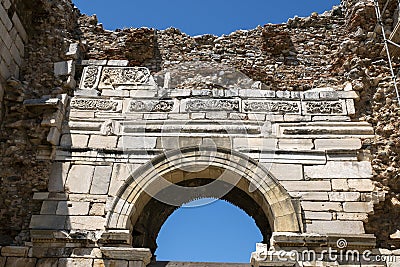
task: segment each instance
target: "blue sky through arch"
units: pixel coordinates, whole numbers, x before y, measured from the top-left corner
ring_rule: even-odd
[[[157,260],[162,261],[171,261],[224,262],[249,263],[251,252],[255,252],[255,244],[262,241],[263,237],[253,219],[242,210],[235,206],[227,202],[222,200],[200,199],[178,209],[169,217],[162,227],[157,239],[158,248],[156,252]]]
[[[143,26],[162,30],[171,27],[179,28],[184,32],[192,36],[207,33],[217,35],[227,34],[240,29],[252,29],[259,25],[263,25],[269,23],[281,23],[296,15],[303,17],[308,16],[313,12],[321,13],[332,8],[332,6],[340,4],[340,0],[281,0],[277,1],[263,0],[249,0],[245,1],[239,0],[171,0],[167,1],[163,0],[142,1],[134,0],[119,0],[115,1],[103,0],[72,0],[75,4],[82,12],[90,15],[96,13],[100,21],[106,29],[111,30],[118,28],[131,27],[141,27]]]

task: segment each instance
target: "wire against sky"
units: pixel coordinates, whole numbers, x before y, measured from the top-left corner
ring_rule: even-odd
[[[190,35],[209,34],[213,34],[218,35],[227,34],[240,29],[252,29],[268,23],[280,23],[285,22],[296,15],[301,17],[308,16],[313,12],[323,13],[325,11],[329,10],[335,5],[339,5],[341,0],[325,0],[321,1],[309,0],[284,0],[276,1],[254,0],[248,0],[244,2],[241,0],[204,0],[200,1],[192,0],[175,0],[167,1],[163,0],[143,1],[121,0],[112,3],[108,0],[72,0],[75,4],[82,12],[90,15],[97,14],[100,23],[102,23],[106,29],[113,30],[117,28],[135,27],[133,28],[144,27],[163,29],[173,27],[177,28]]]

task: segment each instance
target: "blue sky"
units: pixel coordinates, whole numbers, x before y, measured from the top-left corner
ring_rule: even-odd
[[[83,13],[90,14],[97,14],[99,21],[103,24],[106,29],[112,30],[117,28],[146,26],[151,28],[164,29],[173,26],[192,36],[207,33],[218,35],[227,34],[239,29],[250,29],[269,23],[277,23],[286,22],[288,18],[296,16],[307,16],[315,11],[319,13],[329,9],[334,5],[338,5],[341,0],[281,0],[277,1],[263,0],[173,0],[154,0],[150,1],[126,0],[108,1],[110,0],[73,0]]]
[[[262,236],[253,219],[240,209],[226,201],[218,200],[206,205],[202,205],[198,206],[192,202],[189,207],[183,207],[174,212],[168,219],[163,226],[157,240],[159,247],[156,252],[157,260],[191,261],[204,262],[238,262],[249,263],[251,253],[255,251],[255,244],[262,241]],[[197,201],[198,205],[201,203]]]
[[[277,1],[263,0],[250,0],[244,1],[234,0],[155,0],[151,1],[123,0],[112,1],[108,0],[73,0],[76,5],[84,14],[97,14],[99,22],[103,23],[104,28],[111,30],[118,28],[143,26],[160,29],[164,29],[173,26],[192,36],[207,33],[217,35],[228,34],[239,29],[251,29],[264,24],[285,22],[296,15],[303,17],[315,12],[321,13],[340,3],[340,0],[281,0]],[[255,250],[255,243],[261,240],[261,235],[253,220],[238,208],[224,201],[218,201],[211,204],[194,208],[182,208],[177,210],[165,223],[159,235],[158,242],[159,248],[157,252],[158,259],[163,260],[227,262],[249,262],[250,253]]]

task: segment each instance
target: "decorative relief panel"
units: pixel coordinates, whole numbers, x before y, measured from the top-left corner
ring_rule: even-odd
[[[240,110],[240,101],[238,100],[231,100],[213,99],[205,100],[201,99],[198,99],[194,100],[190,100],[186,102],[185,110],[188,111],[224,111],[239,112]]]
[[[346,106],[346,105],[345,101],[341,100],[339,101],[311,101],[303,102],[303,113],[306,115],[347,115]]]
[[[92,66],[94,65],[85,67],[83,72],[81,81],[80,86],[81,89],[87,89],[91,90],[92,89],[96,89],[99,83],[101,72],[102,67],[98,66]]]
[[[174,101],[170,100],[134,100],[129,103],[128,112],[171,112],[173,109],[174,105]]]
[[[108,88],[112,89],[117,86],[122,85],[152,85],[151,80],[152,80],[150,72],[147,68],[139,67],[105,67],[103,70],[101,75],[99,88]]]
[[[120,104],[118,101],[99,99],[73,99],[70,104],[71,108],[79,110],[99,111],[103,111],[116,112],[120,110]]]
[[[260,100],[246,100],[244,101],[243,102],[243,106],[244,112],[263,112],[270,113],[293,114],[299,114],[301,110],[301,108],[300,101],[282,101],[264,100],[266,101]]]

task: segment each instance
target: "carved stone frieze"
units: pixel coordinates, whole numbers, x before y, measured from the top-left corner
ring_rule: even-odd
[[[240,101],[238,100],[213,99],[205,100],[201,99],[197,99],[195,100],[191,100],[187,102],[186,103],[186,108],[185,106],[186,111],[224,111],[239,112],[240,110]]]
[[[150,72],[147,68],[139,67],[105,67],[102,72],[100,80],[100,88],[113,88],[120,85],[152,85],[151,80],[151,76]]]
[[[102,111],[110,111],[115,112],[119,110],[119,102],[111,100],[97,99],[73,99],[71,102],[71,108],[79,110]]]
[[[247,101],[243,101],[243,106],[244,112],[256,112],[279,113],[283,114],[290,113],[299,114],[301,110],[301,108],[300,101],[283,101],[263,100],[245,100]]]
[[[340,100],[341,101],[311,101],[303,102],[303,110],[304,114],[311,115],[346,115],[346,104],[345,102]]]
[[[134,100],[129,103],[128,111],[131,112],[171,112],[173,109],[174,105],[174,101],[168,100]]]
[[[95,66],[91,65],[84,68],[84,69],[80,85],[80,89],[96,89],[99,83],[101,72],[102,67],[100,66]]]

